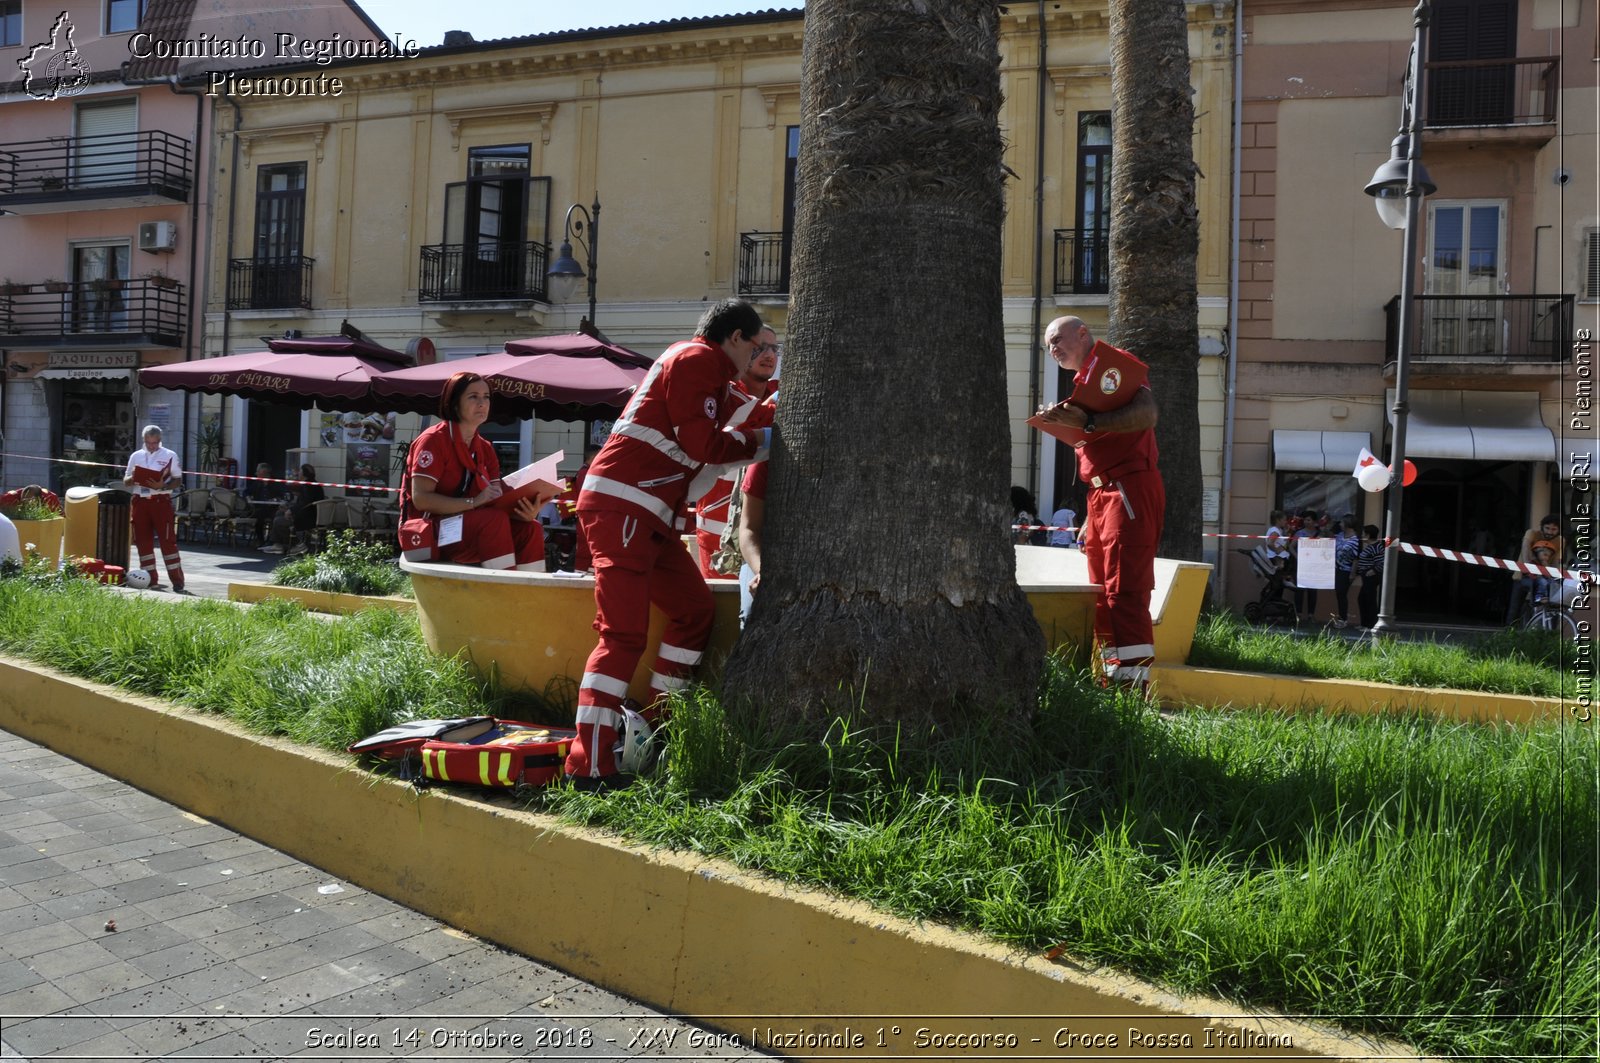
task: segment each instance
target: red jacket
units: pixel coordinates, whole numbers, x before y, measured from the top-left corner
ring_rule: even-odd
[[[713,471],[718,474],[710,488],[699,494],[696,510],[696,527],[699,532],[720,536],[725,529],[734,485],[745,464],[737,463],[732,466],[709,466],[701,471],[691,489],[691,497],[695,496],[700,481]],[[731,410],[726,423],[730,428],[755,429],[770,427],[774,420],[775,406],[771,398],[778,388],[775,381],[768,381],[759,399],[747,389],[741,380],[729,383],[725,400]]]
[[[589,470],[579,494],[578,511],[613,511],[641,517],[662,533],[676,534],[687,527],[686,512],[692,482],[704,466],[754,461],[764,437],[760,431],[726,427],[731,412],[722,399],[735,373],[732,363],[720,347],[700,337],[673,346],[655,362],[633,396]]]

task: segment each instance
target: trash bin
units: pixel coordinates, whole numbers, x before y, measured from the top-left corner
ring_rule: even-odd
[[[97,546],[99,497],[103,489],[95,487],[81,486],[67,489],[64,500],[64,513],[66,524],[64,535],[64,551],[68,556],[81,557],[95,557]]]
[[[130,554],[130,510],[131,494],[125,491],[111,489],[100,492],[98,503],[96,557],[111,565],[128,566]]]

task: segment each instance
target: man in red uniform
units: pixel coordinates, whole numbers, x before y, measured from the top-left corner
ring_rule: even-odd
[[[62,513],[62,508],[59,496],[38,484],[30,484],[23,487],[0,494],[0,510],[15,507],[34,499],[55,513]]]
[[[727,419],[728,426],[752,429],[770,427],[776,406],[768,399],[777,390],[773,377],[777,368],[778,350],[776,333],[769,327],[764,327],[760,333],[756,356],[747,370],[729,384],[725,401],[730,409]],[[724,469],[709,489],[701,495],[696,506],[696,532],[700,570],[707,579],[734,579],[735,575],[720,573],[713,565],[713,559],[720,549],[722,537],[727,525],[734,485],[742,474],[743,465]],[[701,476],[712,470],[708,467]]]
[[[175,515],[172,503],[172,492],[181,482],[183,475],[178,455],[162,445],[163,431],[158,425],[145,426],[142,435],[144,447],[131,455],[125,471],[124,484],[134,495],[131,501],[132,535],[139,559],[139,565],[149,576],[151,589],[160,589],[154,550],[155,539],[161,542],[162,556],[174,593],[184,593],[185,580],[175,536]]]
[[[1089,485],[1082,541],[1091,581],[1103,587],[1096,604],[1095,629],[1108,679],[1144,689],[1153,657],[1153,628],[1149,607],[1154,584],[1154,561],[1163,529],[1165,498],[1163,481],[1157,466],[1158,453],[1153,429],[1157,421],[1157,407],[1147,386],[1139,389],[1127,404],[1115,410],[1096,413],[1064,401],[1039,412],[1049,421],[1082,430],[1088,438],[1077,446],[1078,473]],[[1045,335],[1046,348],[1059,366],[1075,373],[1095,344],[1091,333],[1081,318],[1066,316],[1050,322]]]
[[[763,325],[755,308],[742,300],[728,299],[715,304],[702,316],[692,340],[672,346],[653,364],[591,466],[579,496],[578,520],[594,560],[597,645],[586,664],[578,696],[577,735],[565,764],[566,777],[582,789],[595,790],[626,786],[633,778],[618,773],[613,750],[624,724],[623,701],[645,645],[651,603],[668,616],[650,683],[652,710],[664,693],[685,686],[708,641],[713,615],[712,593],[681,540],[692,481],[704,465],[743,462],[764,457],[772,429],[748,430],[727,427],[723,399],[728,383],[754,359]]]

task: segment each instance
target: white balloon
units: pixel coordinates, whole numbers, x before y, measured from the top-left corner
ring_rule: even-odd
[[[135,589],[148,589],[151,585],[151,581],[147,572],[140,569],[131,569],[126,572],[124,579],[126,586]]]
[[[1363,490],[1370,492],[1382,491],[1391,481],[1391,474],[1388,468],[1381,464],[1375,463],[1362,468],[1357,475],[1358,483]]]

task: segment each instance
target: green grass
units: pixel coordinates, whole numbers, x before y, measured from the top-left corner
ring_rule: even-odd
[[[1228,613],[1209,613],[1200,619],[1188,663],[1194,666],[1326,678],[1345,678],[1421,687],[1446,687],[1498,693],[1555,697],[1574,692],[1574,678],[1569,667],[1575,655],[1573,646],[1554,633],[1503,630],[1460,643],[1348,640],[1330,633],[1303,635],[1255,627]]]
[[[1576,1059],[1594,1055],[1600,984],[1596,725],[1572,721],[1534,727],[1457,725],[1416,718],[1191,713],[1163,719],[1138,700],[1110,695],[1056,662],[1047,677],[1033,726],[950,735],[894,734],[840,721],[820,743],[761,719],[731,719],[707,691],[680,700],[660,771],[634,789],[599,799],[560,787],[539,794],[537,807],[648,843],[712,855],[794,882],[849,894],[909,917],[961,925],[1034,953],[1061,944],[1072,954],[1175,986],[1405,1039],[1436,1053]],[[284,603],[239,610],[220,602],[155,602],[80,585],[0,579],[0,649],[335,750],[405,715],[449,716],[482,711],[559,723],[571,718],[561,707],[509,702],[421,647],[415,619],[374,611],[329,623]]]
[[[322,551],[287,560],[273,570],[273,582],[279,585],[314,590],[359,595],[395,595],[412,596],[410,577],[400,570],[394,560],[392,546],[362,540],[353,533],[341,531],[332,533]]]

